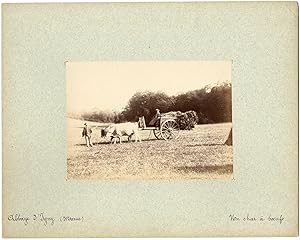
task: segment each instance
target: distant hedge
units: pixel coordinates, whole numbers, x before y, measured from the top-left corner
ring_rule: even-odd
[[[209,88],[205,87],[201,89],[190,91],[174,96],[170,96],[163,92],[152,92],[148,91],[140,92],[136,92],[130,99],[122,112],[94,111],[81,114],[80,118],[82,119],[101,122],[116,122],[114,123],[129,121],[138,121],[138,117],[144,116],[147,125],[156,113],[155,109],[159,108],[161,113],[166,113],[175,112],[178,116],[182,128],[185,129],[191,128],[196,124],[201,124],[225,122],[232,122],[232,116],[231,85],[230,83],[225,83]]]

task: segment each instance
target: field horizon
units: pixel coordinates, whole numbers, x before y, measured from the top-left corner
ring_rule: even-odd
[[[122,139],[122,144],[110,144],[109,139],[101,138],[100,133],[102,127],[109,125],[109,123],[103,123],[86,121],[69,118],[67,120],[67,179],[97,179],[101,180],[110,179],[195,179],[232,178],[233,174],[232,146],[224,145],[232,126],[232,123],[220,123],[214,124],[196,125],[193,130],[181,130],[179,138],[167,141],[165,140],[157,140],[151,131],[145,130],[138,131],[142,142],[135,143],[135,135],[129,143],[126,138]],[[85,144],[85,140],[81,136],[82,127],[85,122],[93,128],[92,139],[94,147],[88,148]]]

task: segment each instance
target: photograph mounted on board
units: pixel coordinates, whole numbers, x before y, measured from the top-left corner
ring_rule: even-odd
[[[232,61],[117,61],[89,62],[70,62],[65,62],[66,72],[67,110],[67,179],[221,179],[233,179],[232,105],[232,86],[231,81]]]

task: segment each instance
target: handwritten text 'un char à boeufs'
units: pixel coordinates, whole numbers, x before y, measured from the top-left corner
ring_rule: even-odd
[[[263,223],[267,222],[272,223],[277,223],[282,224],[285,218],[281,215],[275,216],[271,214],[267,215],[262,215],[256,216],[248,214],[247,214],[243,216],[239,216],[234,214],[230,214],[229,216],[229,220],[232,222],[258,222]]]

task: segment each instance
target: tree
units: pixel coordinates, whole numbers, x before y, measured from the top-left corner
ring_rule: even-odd
[[[147,124],[149,123],[156,112],[155,110],[156,108],[160,109],[161,112],[167,112],[173,105],[173,98],[162,92],[151,92],[147,91],[145,92],[138,92],[133,95],[130,99],[123,113],[124,116],[126,120],[131,121],[137,121],[139,116],[144,116]]]

